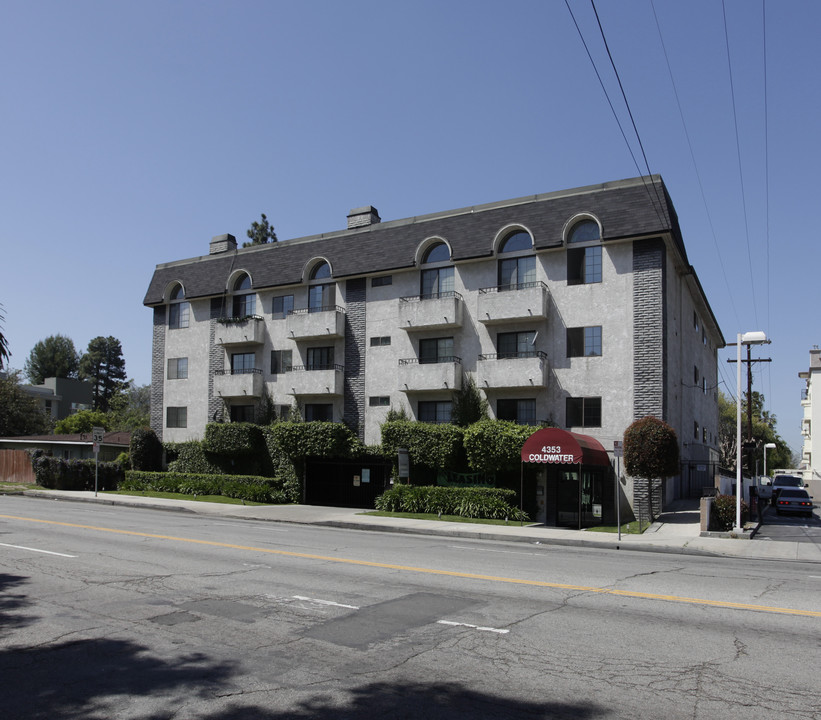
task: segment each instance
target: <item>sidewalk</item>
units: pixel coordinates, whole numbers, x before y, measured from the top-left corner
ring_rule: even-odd
[[[462,538],[599,548],[769,560],[785,560],[821,563],[821,547],[813,543],[783,542],[758,542],[754,540],[712,536],[701,537],[700,518],[697,500],[678,500],[641,535],[621,535],[615,534],[547,527],[543,525],[489,525],[373,516],[361,509],[299,505],[248,506],[131,496],[99,494],[89,491],[64,491],[39,489],[24,492],[25,496],[197,513],[198,515],[302,524],[372,531],[431,535]]]

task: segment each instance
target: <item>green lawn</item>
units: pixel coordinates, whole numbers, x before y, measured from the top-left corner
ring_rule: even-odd
[[[146,491],[105,491],[98,493],[104,495],[119,495],[170,499],[228,504],[255,506],[264,505],[265,503],[254,502],[218,495],[194,495],[178,493]]]
[[[377,511],[366,512],[361,514],[381,517],[402,518],[427,520],[447,522],[472,523],[494,525],[503,525],[519,526],[520,522],[511,520],[506,522],[505,520],[469,518],[452,515],[443,515],[420,513],[390,512]],[[524,524],[527,525],[533,524],[527,520]]]

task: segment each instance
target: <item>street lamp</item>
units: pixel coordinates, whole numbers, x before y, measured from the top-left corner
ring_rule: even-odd
[[[737,333],[737,351],[737,446],[736,469],[736,520],[734,532],[740,536],[743,532],[741,524],[741,498],[743,493],[742,480],[742,468],[741,464],[742,452],[741,429],[741,349],[742,345],[763,344],[769,342],[764,331],[753,331],[745,333]],[[752,402],[750,397],[747,402]]]
[[[776,449],[777,445],[774,443],[767,443],[763,445],[764,450],[763,473],[765,477],[769,477],[767,474],[767,449]]]

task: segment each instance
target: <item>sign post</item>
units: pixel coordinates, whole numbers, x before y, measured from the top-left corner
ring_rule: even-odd
[[[98,459],[100,443],[102,443],[105,430],[101,427],[93,427],[92,432],[93,450],[95,457],[95,497],[97,497],[98,489]]]
[[[617,519],[618,535],[618,540],[621,541],[620,505],[620,495],[619,491],[620,477],[620,459],[623,455],[623,445],[622,441],[614,441],[614,455],[617,465],[615,483],[615,502]]]

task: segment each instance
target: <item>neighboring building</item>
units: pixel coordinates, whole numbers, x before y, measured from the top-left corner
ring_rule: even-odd
[[[51,377],[45,379],[42,385],[22,385],[20,389],[37,400],[41,410],[50,416],[55,422],[63,419],[81,410],[90,410],[93,406],[93,392],[92,385],[85,381],[76,379]]]
[[[673,205],[660,177],[652,176],[509,200],[384,223],[371,205],[350,211],[346,230],[242,249],[231,234],[212,238],[209,255],[157,265],[143,303],[154,310],[151,426],[163,440],[180,441],[202,437],[207,421],[252,419],[267,395],[280,413],[297,404],[305,420],[345,421],[369,444],[377,443],[387,410],[404,407],[411,418],[432,422],[449,421],[454,390],[470,375],[489,401],[491,416],[529,424],[547,423],[595,438],[609,451],[633,420],[652,414],[674,427],[681,442],[682,475],[665,486],[666,500],[712,485],[718,462],[717,352],[725,341],[686,252]]]
[[[0,438],[0,450],[41,450],[47,455],[67,460],[91,459],[95,458],[91,433],[80,433],[76,434],[19,436]],[[97,460],[102,461],[113,461],[123,452],[129,451],[131,433],[123,431],[113,431],[104,433],[102,444],[100,442]]]
[[[813,404],[813,390],[814,382],[818,383],[817,391],[821,394],[821,349],[817,348],[810,349],[810,365],[808,370],[799,373],[799,378],[806,380],[806,386],[802,392],[801,402],[803,409],[802,428],[803,446],[800,466],[803,472],[805,481],[816,480],[821,480],[821,473],[815,467],[821,457],[821,430],[813,435],[813,427],[821,428],[821,399]]]

